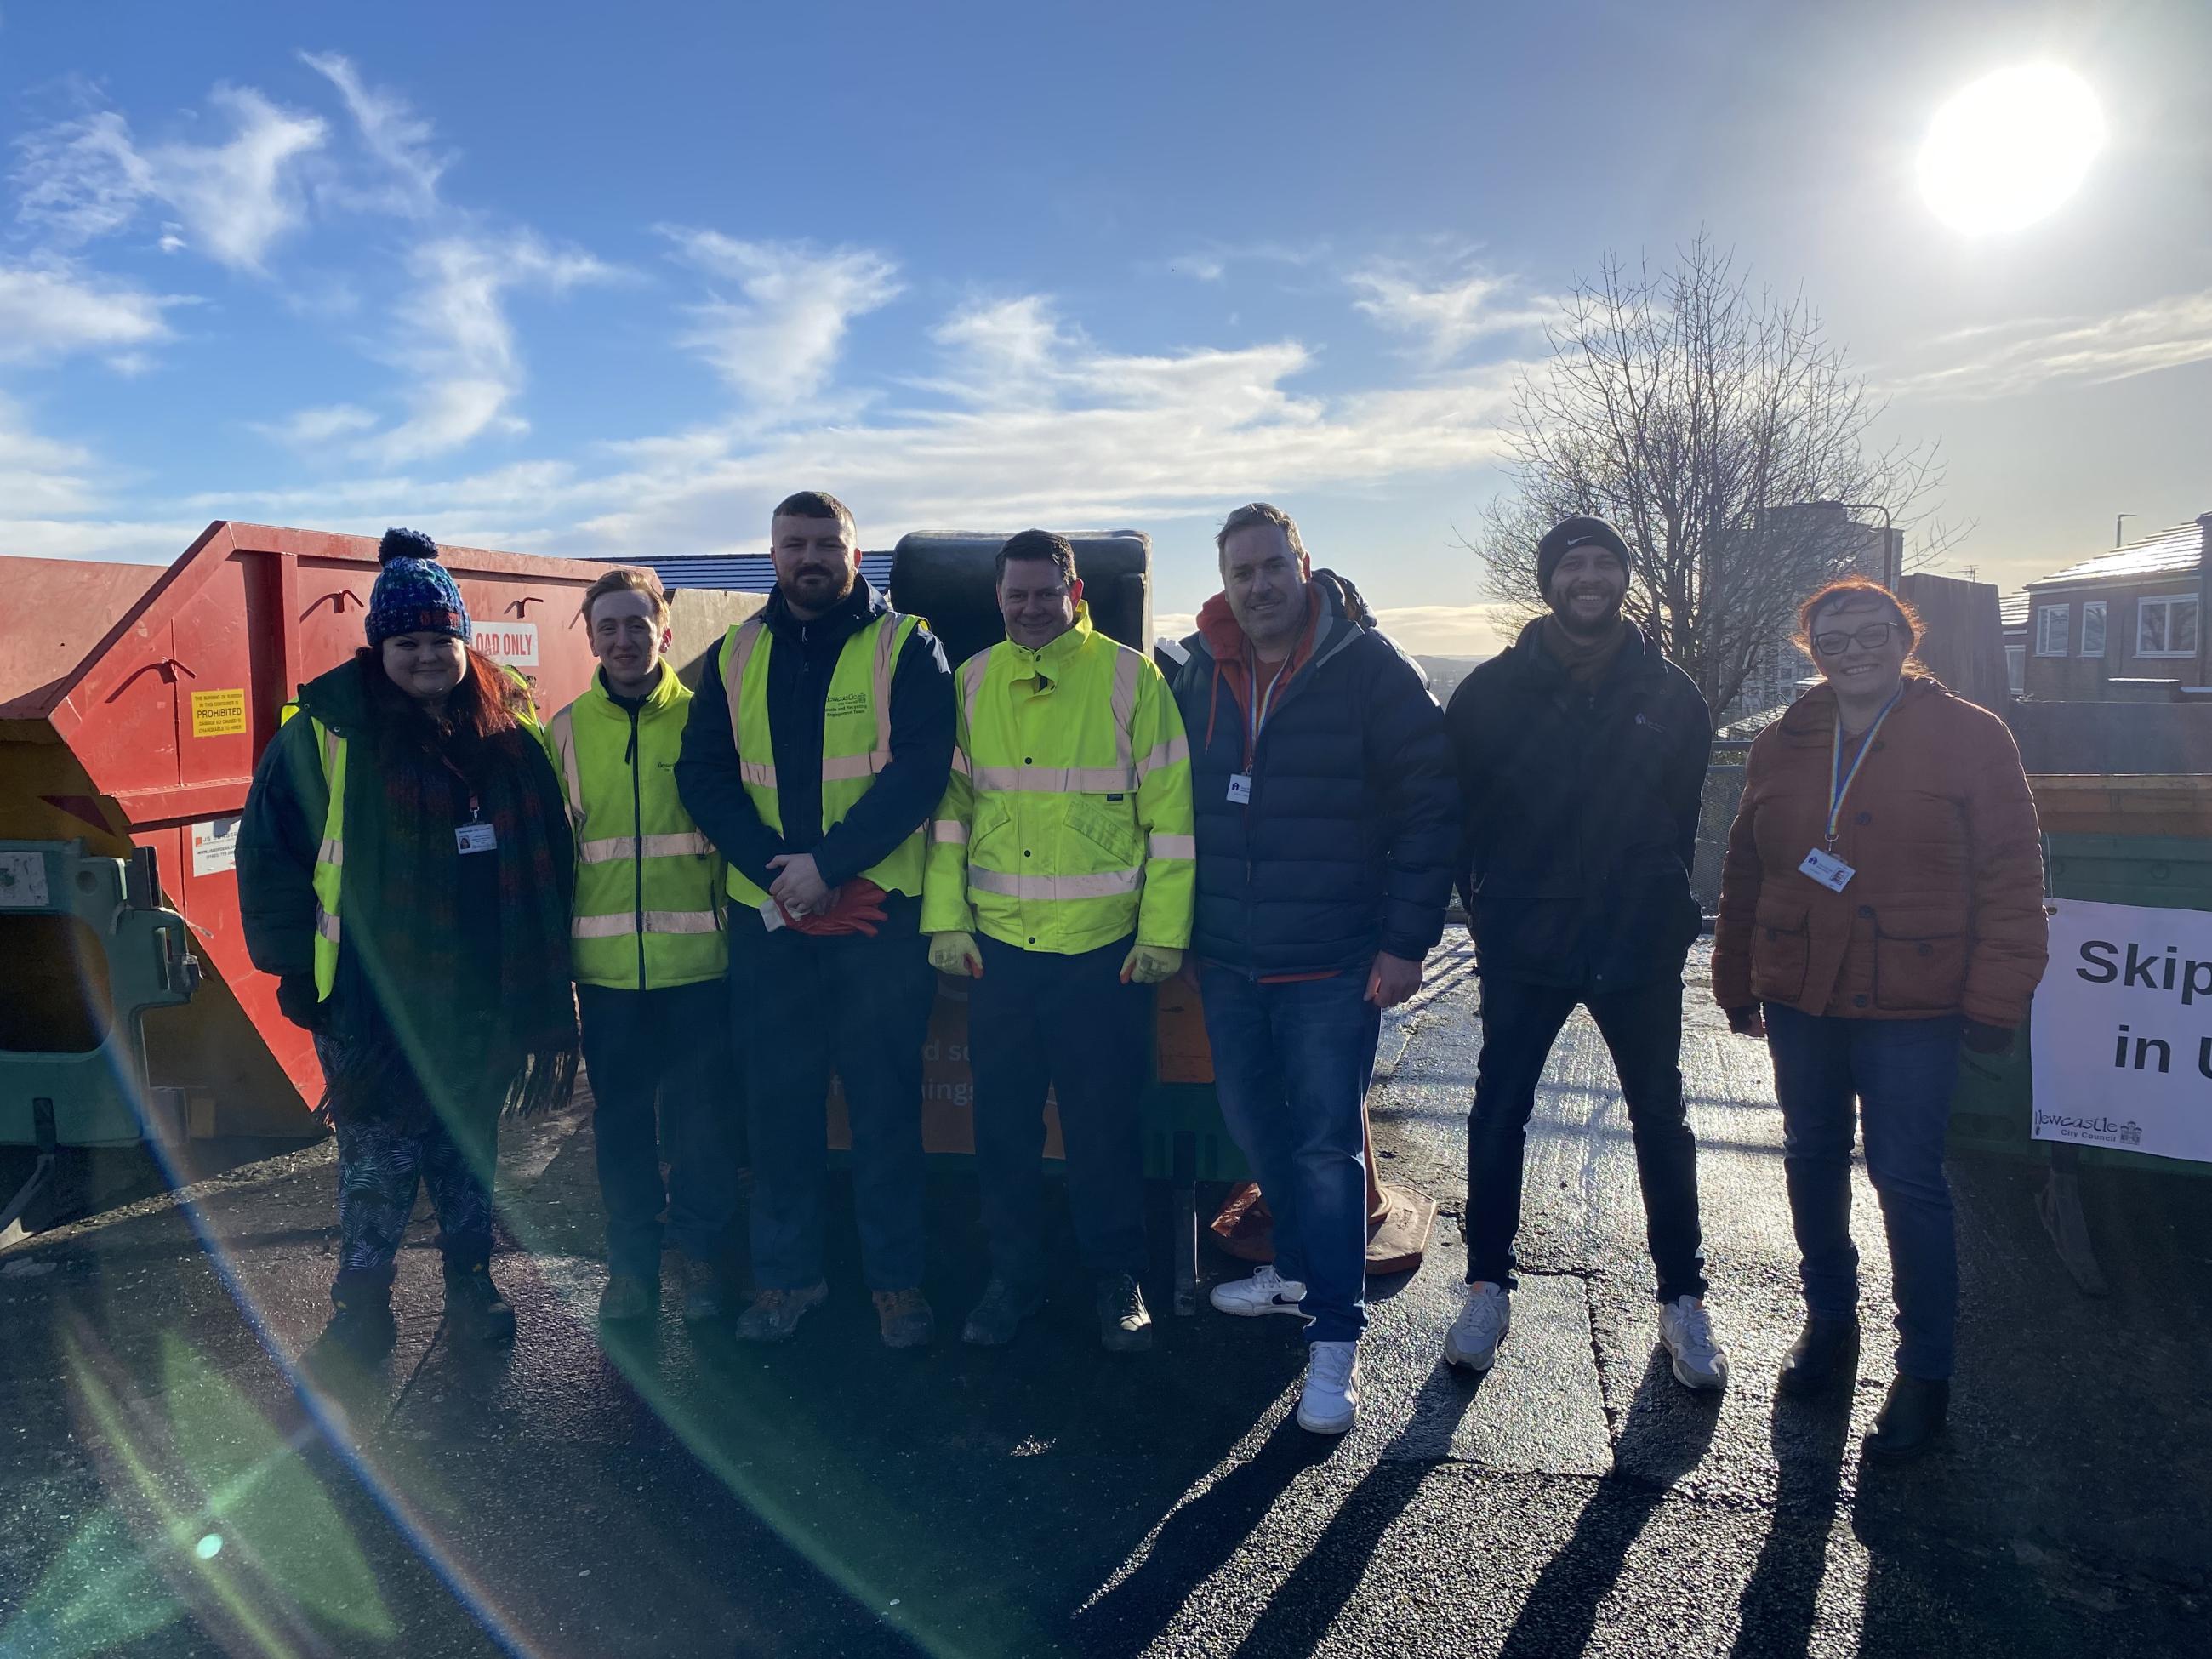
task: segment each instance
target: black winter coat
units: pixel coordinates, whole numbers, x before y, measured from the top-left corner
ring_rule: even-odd
[[[1197,854],[1192,951],[1200,957],[1256,977],[1367,969],[1378,951],[1419,962],[1440,939],[1454,862],[1455,800],[1439,711],[1416,670],[1383,635],[1349,618],[1334,586],[1316,579],[1325,605],[1310,658],[1288,684],[1267,718],[1248,766],[1245,714],[1201,634],[1174,685],[1190,742]],[[1231,775],[1249,772],[1249,804],[1229,800]]]
[[[1541,618],[1528,624],[1511,649],[1475,669],[1455,692],[1445,721],[1460,777],[1464,830],[1460,881],[1483,975],[1598,993],[1679,975],[1702,921],[1689,881],[1711,738],[1709,708],[1694,683],[1634,628],[1593,690],[1580,690],[1543,644]]]

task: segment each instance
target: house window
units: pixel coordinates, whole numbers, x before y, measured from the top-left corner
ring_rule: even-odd
[[[2027,648],[2024,644],[2009,644],[2005,647],[2008,689],[2015,696],[2023,694],[2025,690],[2025,665]]]
[[[2136,654],[2137,658],[2192,659],[2197,654],[2198,599],[2197,595],[2170,595],[2139,599]]]
[[[2106,601],[2085,602],[2082,608],[2081,654],[2087,658],[2102,658],[2106,653]]]
[[[2063,658],[2069,655],[2068,641],[2070,606],[2064,605],[2039,606],[2037,611],[2036,654],[2039,657]]]

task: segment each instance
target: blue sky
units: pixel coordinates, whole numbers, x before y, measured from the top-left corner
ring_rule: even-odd
[[[1297,513],[1318,556],[1356,575],[1416,649],[1489,649],[1484,574],[1453,540],[1499,487],[1498,422],[1554,296],[1610,251],[1662,258],[1703,228],[1778,289],[1803,291],[1891,401],[1883,436],[1941,442],[1950,467],[1942,516],[1976,526],[1948,562],[2012,585],[2108,543],[2116,511],[2147,529],[2212,509],[2212,129],[2200,77],[2212,54],[2212,7],[1985,4],[1182,4],[938,6],[63,4],[0,3],[0,552],[166,560],[218,516],[369,532],[401,521],[453,542],[590,556],[760,548],[767,505],[793,487],[829,487],[854,504],[871,547],[911,529],[1137,526],[1155,537],[1163,611],[1188,611],[1212,589],[1210,532],[1229,506],[1263,495]],[[1942,99],[1987,70],[2038,59],[2069,64],[2100,93],[2111,139],[2075,198],[2025,232],[1967,239],[1936,222],[1914,188],[1913,152]]]

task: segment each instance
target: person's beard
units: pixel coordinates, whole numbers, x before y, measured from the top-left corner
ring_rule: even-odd
[[[1548,606],[1553,617],[1569,636],[1578,641],[1593,643],[1607,639],[1620,628],[1623,621],[1623,609],[1626,595],[1624,591],[1614,598],[1608,609],[1596,619],[1585,623],[1577,619],[1572,613],[1573,596],[1571,592],[1548,603]]]

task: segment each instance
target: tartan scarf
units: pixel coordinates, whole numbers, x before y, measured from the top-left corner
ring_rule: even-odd
[[[392,697],[370,694],[363,733],[349,742],[342,919],[352,971],[339,988],[334,1033],[345,1060],[327,1080],[330,1115],[421,1130],[431,1112],[452,1125],[556,1108],[569,1098],[578,1065],[578,1037],[568,963],[574,849],[556,778],[533,732],[526,726],[484,736],[434,721]],[[495,850],[463,855],[455,829],[471,817],[473,813],[497,836]]]

